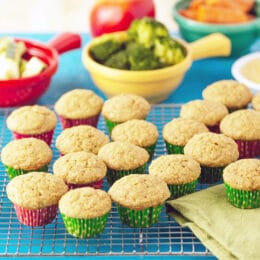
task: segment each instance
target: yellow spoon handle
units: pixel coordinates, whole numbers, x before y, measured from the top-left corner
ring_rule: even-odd
[[[196,60],[209,57],[224,56],[229,56],[231,52],[231,42],[229,38],[222,34],[218,33],[214,33],[207,36],[193,42],[189,44],[190,50],[191,48],[192,60]]]

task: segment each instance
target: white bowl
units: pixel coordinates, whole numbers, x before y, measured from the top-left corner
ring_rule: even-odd
[[[260,84],[252,81],[245,77],[241,72],[241,70],[245,65],[246,64],[252,60],[256,59],[256,58],[260,59],[260,52],[257,52],[243,56],[234,62],[234,63],[231,70],[233,77],[238,81],[246,85],[247,86],[255,93],[259,91],[260,91]],[[260,74],[260,69],[259,71],[259,76]]]

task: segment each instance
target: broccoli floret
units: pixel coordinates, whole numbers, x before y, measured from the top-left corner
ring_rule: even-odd
[[[118,52],[114,54],[113,54],[105,61],[104,65],[110,67],[118,69],[128,70],[130,67],[130,65],[128,59],[128,54],[126,50],[123,50]]]
[[[93,58],[97,61],[101,63],[102,63],[107,60],[110,56],[112,54],[122,49],[124,44],[125,43],[112,35],[105,35],[101,37],[100,37],[97,39],[95,39],[93,44],[90,49],[90,53]]]
[[[158,59],[159,58],[155,57],[152,50],[143,46],[143,45],[135,43],[134,43],[127,45],[127,49],[130,65],[130,70],[148,70],[157,69],[162,67],[162,65]]]
[[[149,47],[153,46],[154,42],[154,40],[158,37],[168,37],[169,35],[167,28],[161,23],[157,21],[154,19],[145,17],[145,18],[140,19],[138,20],[134,20],[131,24],[127,32],[130,39],[131,39],[138,43],[142,44],[147,47]]]
[[[165,64],[168,65],[173,65],[181,62],[185,57],[185,51],[183,47],[176,41],[168,37],[165,37],[161,38],[157,38],[155,41],[154,51],[154,55],[159,58],[160,62]]]

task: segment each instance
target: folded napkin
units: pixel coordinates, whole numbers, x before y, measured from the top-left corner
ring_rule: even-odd
[[[260,208],[256,209],[239,209],[229,204],[226,197],[224,184],[222,184],[167,202],[168,213],[182,226],[188,226],[194,233],[209,250],[220,259],[244,259],[249,260],[260,259]]]

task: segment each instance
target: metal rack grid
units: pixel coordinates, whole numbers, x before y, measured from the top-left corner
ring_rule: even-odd
[[[113,206],[105,229],[102,235],[89,239],[78,239],[66,233],[60,214],[57,217],[52,223],[45,226],[32,228],[21,224],[17,220],[13,206],[7,198],[5,190],[9,180],[2,165],[0,167],[0,256],[48,256],[81,255],[196,255],[205,256],[211,254],[192,233],[188,228],[182,228],[171,218],[166,215],[164,208],[160,218],[159,223],[149,228],[130,228],[120,223],[120,219],[115,207]],[[167,153],[162,138],[162,127],[174,117],[178,117],[179,113],[180,105],[171,105],[158,105],[153,107],[147,119],[157,125],[160,135],[158,143],[156,147],[155,157]],[[3,108],[0,112],[0,149],[12,139],[11,133],[6,127],[5,122],[6,118],[11,111]],[[100,118],[98,128],[107,133],[103,118]],[[60,156],[53,143],[52,146],[54,157],[52,162]],[[54,136],[54,141],[61,130],[61,125],[58,123]],[[108,189],[106,181],[103,188]],[[199,186],[198,190],[205,187]],[[52,170],[52,163],[49,169]]]

